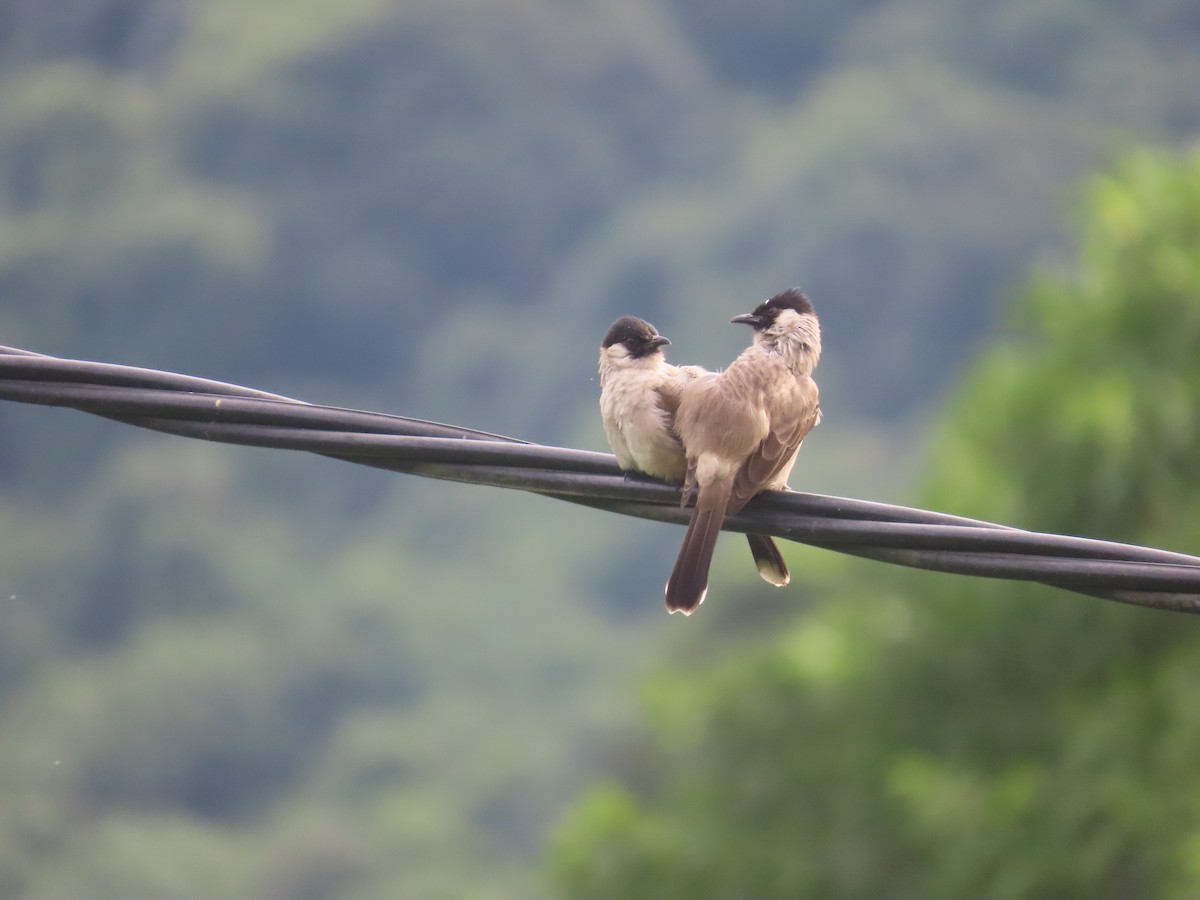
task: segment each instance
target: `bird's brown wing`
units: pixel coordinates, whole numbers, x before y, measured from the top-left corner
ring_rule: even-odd
[[[795,415],[776,417],[768,434],[745,460],[736,475],[726,515],[735,514],[754,496],[773,483],[795,455],[804,439],[819,419],[819,409],[816,385],[809,380],[798,401],[795,407]]]
[[[668,382],[658,385],[653,389],[656,399],[656,405],[665,415],[669,424],[673,429],[674,419],[679,406],[680,398],[679,384]]]

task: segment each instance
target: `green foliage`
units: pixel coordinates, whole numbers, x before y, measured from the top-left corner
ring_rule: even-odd
[[[818,609],[763,647],[732,654],[704,672],[661,679],[651,694],[650,725],[656,747],[641,764],[640,791],[608,784],[592,790],[561,826],[551,867],[563,895],[578,897],[1194,896],[1200,885],[1195,839],[1200,826],[1194,753],[1200,729],[1192,688],[1200,679],[1198,639],[1189,619],[1056,594],[1048,589],[891,574],[851,578]],[[991,352],[969,377],[940,430],[926,496],[931,504],[967,514],[1006,517],[1017,524],[1195,547],[1200,540],[1200,473],[1194,448],[1194,412],[1200,401],[1200,153],[1184,159],[1139,152],[1092,185],[1085,211],[1077,270],[1039,275],[1025,292],[1012,336]]]
[[[1051,530],[1078,529],[1102,535],[1187,546],[1197,537],[1192,508],[1183,501],[1200,481],[1195,404],[1200,392],[1200,362],[1195,351],[1200,321],[1200,172],[1195,155],[1177,166],[1166,165],[1154,154],[1140,153],[1127,160],[1118,172],[1098,179],[1091,187],[1084,220],[1078,273],[1071,280],[1048,272],[1037,276],[1028,290],[1017,337],[981,364],[959,402],[934,463],[940,476],[932,488],[933,501],[978,510],[984,506],[981,490],[994,497],[995,485],[1009,482],[1019,493],[1002,506],[991,500],[992,515],[1022,515],[1032,526]],[[1038,453],[1016,453],[1016,438],[1034,434],[1042,444]],[[1007,415],[1000,421],[991,412],[1002,405]]]

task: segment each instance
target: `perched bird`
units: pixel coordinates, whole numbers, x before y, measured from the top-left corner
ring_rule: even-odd
[[[688,468],[684,447],[674,429],[674,418],[684,384],[709,375],[701,366],[677,367],[667,363],[662,348],[671,343],[649,323],[634,316],[623,316],[614,323],[604,338],[600,353],[599,368],[601,387],[600,407],[606,436],[622,470],[643,473],[675,485],[683,483]],[[786,585],[791,579],[786,564],[774,541],[767,535],[746,534],[760,577],[777,586]]]
[[[712,555],[724,518],[737,512],[759,491],[784,488],[803,439],[820,420],[818,388],[811,376],[821,354],[820,325],[810,300],[797,289],[789,289],[759,304],[752,313],[736,316],[730,322],[749,324],[753,330],[752,344],[725,371],[692,379],[683,384],[675,416],[675,429],[684,445],[687,464],[683,494],[684,505],[694,488],[698,488],[697,499],[674,570],[666,587],[667,610],[690,615],[704,601]]]

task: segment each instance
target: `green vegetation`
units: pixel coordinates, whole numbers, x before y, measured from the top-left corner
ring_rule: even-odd
[[[1026,293],[1014,336],[990,354],[936,434],[924,426],[1004,313],[1010,286],[1067,246],[1061,209],[1086,171],[1133,144],[1183,145],[1200,130],[1193,8],[1186,0],[985,4],[922,0],[831,4],[642,2],[486,2],[65,0],[0,5],[0,342],[39,351],[206,375],[324,403],[395,411],[551,442],[600,448],[594,348],[617,314],[644,314],[672,337],[676,361],[724,365],[745,337],[722,322],[784,285],[803,284],[821,310],[829,347],[819,375],[828,414],[793,482],[800,489],[908,497],[915,458],[930,451],[925,501],[942,509],[1195,550],[1194,376],[1195,182],[1191,170],[1139,154],[1095,189],[1079,277],[1041,275]],[[660,593],[678,531],[513,494],[398,478],[318,459],[162,438],[67,411],[0,405],[0,895],[18,897],[532,897],[548,889],[537,868],[547,833],[586,783],[614,767],[640,786],[595,793],[568,817],[552,866],[570,891],[587,893],[607,878],[676,886],[733,856],[778,880],[776,844],[741,841],[710,855],[718,820],[669,833],[659,823],[744,796],[719,778],[721,753],[747,754],[746,775],[769,775],[759,727],[807,742],[775,775],[810,780],[811,804],[787,812],[815,822],[825,852],[790,853],[796,883],[835,884],[820,860],[858,873],[865,892],[888,872],[922,871],[947,822],[983,823],[950,872],[930,867],[925,891],[987,893],[983,862],[1013,858],[1028,817],[1047,857],[1073,824],[1095,831],[1084,862],[1100,873],[1129,855],[1131,892],[1170,870],[1186,894],[1195,843],[1186,813],[1186,722],[1161,691],[1183,691],[1188,672],[1181,620],[999,585],[909,576],[797,549],[797,587],[773,593],[745,571],[741,553],[718,557],[711,608],[686,626],[662,616]],[[1145,831],[1101,827],[1139,784],[1077,785],[1108,740],[1164,756],[1146,778],[1181,779]],[[666,656],[682,674],[648,689],[669,767],[632,741],[628,694]],[[1050,778],[1063,781],[1055,818],[1029,812]],[[1047,885],[1048,864],[1022,856],[1016,884]],[[874,869],[872,852],[896,834],[895,857]],[[1172,726],[1170,740],[1149,741],[1150,720]],[[1069,406],[1048,383],[1070,381]]]
[[[1192,897],[1200,890],[1198,779],[1193,759],[1200,736],[1193,686],[1200,681],[1200,634],[1188,618],[1072,597],[1046,589],[874,570],[827,585],[820,605],[777,637],[727,653],[702,670],[655,678],[646,703],[651,738],[626,766],[628,786],[616,782],[592,789],[558,833],[553,869],[565,896],[578,897]],[[1084,213],[1081,259],[1075,271],[1043,273],[1025,290],[1009,334],[975,367],[938,430],[925,502],[1063,532],[1096,534],[1186,548],[1200,544],[1200,461],[1195,413],[1200,397],[1200,152],[1183,161],[1141,152],[1093,185]]]

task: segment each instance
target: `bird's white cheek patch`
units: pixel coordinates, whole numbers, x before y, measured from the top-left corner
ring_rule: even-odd
[[[629,353],[627,348],[622,344],[615,344],[602,350],[611,361],[622,361],[629,358]]]
[[[794,310],[790,309],[785,309],[780,312],[769,330],[773,333],[778,334],[784,333],[796,328],[801,319],[801,315]]]

